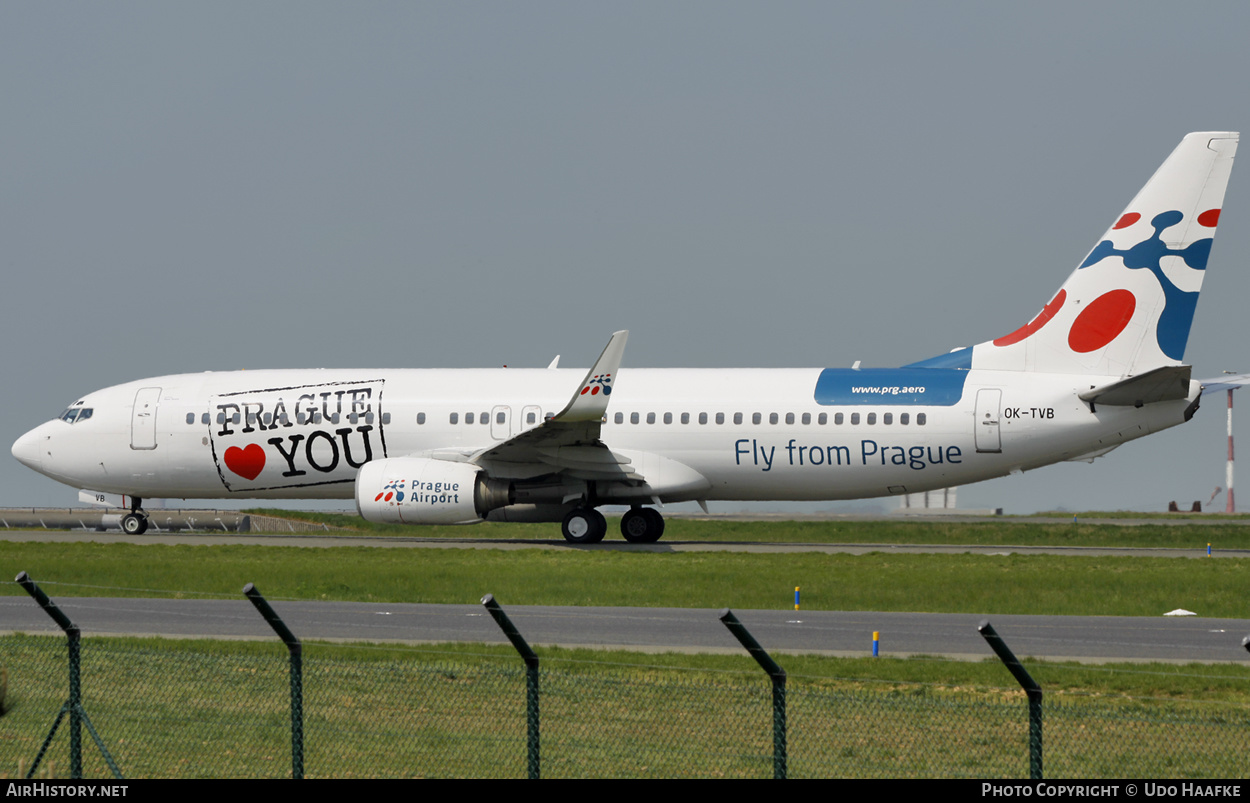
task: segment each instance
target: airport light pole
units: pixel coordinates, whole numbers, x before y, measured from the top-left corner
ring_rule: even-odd
[[[1234,453],[1233,430],[1233,397],[1234,389],[1230,387],[1227,391],[1227,427],[1228,447],[1226,471],[1226,484],[1227,490],[1226,513],[1230,514],[1235,513],[1234,486]]]

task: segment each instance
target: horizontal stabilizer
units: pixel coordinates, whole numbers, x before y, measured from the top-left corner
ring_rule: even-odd
[[[1203,395],[1215,392],[1240,389],[1250,383],[1250,374],[1241,374],[1237,375],[1226,375],[1221,377],[1204,380],[1201,380]]]
[[[1191,367],[1187,365],[1161,366],[1148,372],[1079,393],[1080,400],[1102,405],[1139,407],[1149,403],[1180,400],[1188,397]]]

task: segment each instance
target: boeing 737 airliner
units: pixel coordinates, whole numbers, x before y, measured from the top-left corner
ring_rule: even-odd
[[[141,498],[351,498],[368,521],[437,524],[481,521],[562,521],[564,538],[577,543],[599,542],[607,532],[601,504],[630,505],[620,527],[628,541],[647,542],[660,538],[665,520],[652,505],[693,500],[826,500],[894,495],[965,484],[1066,460],[1091,459],[1133,439],[1182,423],[1196,412],[1202,389],[1182,360],[1238,140],[1237,133],[1208,132],[1188,134],[1036,317],[1005,336],[895,369],[620,369],[627,332],[616,332],[589,372],[549,369],[421,370],[284,370],[189,374],[146,379],[90,393],[13,444],[14,457],[36,471],[76,488],[129,497],[123,530],[139,534],[148,527]]]

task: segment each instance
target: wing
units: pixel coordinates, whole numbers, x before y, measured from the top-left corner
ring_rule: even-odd
[[[642,482],[643,477],[633,470],[630,459],[607,448],[599,438],[629,332],[623,330],[614,333],[606,347],[563,409],[540,425],[525,431],[508,440],[473,454],[468,461],[484,466],[492,476],[524,478],[559,472],[567,477],[588,480]]]

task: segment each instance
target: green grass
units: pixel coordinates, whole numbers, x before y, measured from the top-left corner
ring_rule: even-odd
[[[1167,520],[1218,521],[1224,520],[1239,521],[1250,519],[1250,514],[1244,513],[1227,514],[1221,511],[1194,512],[1186,510],[1175,512],[1108,511],[1040,511],[1017,518],[1053,518],[1070,519],[1075,516],[1081,519],[1150,519]]]
[[[309,643],[304,652],[305,769],[309,777],[521,777],[525,771],[524,674],[510,647],[437,646],[406,648]],[[543,777],[767,777],[771,772],[771,697],[766,679],[747,657],[541,649]],[[788,672],[788,758],[792,777],[1020,777],[1027,772],[1024,698],[1000,664],[918,660],[780,657]],[[290,768],[286,651],[275,642],[177,641],[87,638],[83,654],[84,704],[93,723],[127,777],[285,777]],[[1242,745],[1250,719],[1247,667],[1088,667],[1030,662],[1028,668],[1046,687],[1046,761],[1051,777],[1233,777],[1245,774]],[[28,765],[65,695],[62,639],[20,636],[0,638],[10,677],[8,711],[0,721],[0,778]],[[49,755],[53,777],[66,775],[66,733],[60,733]],[[106,773],[97,750],[87,741],[84,752],[88,778]]]
[[[1124,696],[1162,700],[1195,700],[1250,705],[1250,665],[1232,664],[1109,663],[1096,665],[1025,659],[1026,668],[1047,692],[1078,696]],[[925,684],[955,689],[971,687],[1017,693],[1017,684],[998,660],[967,661],[931,656],[902,658],[838,657],[810,654],[780,654],[775,657],[791,678],[808,686],[834,690],[887,689],[897,684]],[[692,677],[704,673],[733,674],[749,679],[761,679],[761,671],[753,659],[744,654],[670,652],[655,653],[549,646],[535,648],[544,666],[566,672],[615,674],[625,668],[641,677],[676,672]],[[511,646],[454,643],[399,648],[407,655],[429,662],[453,662],[474,666],[521,661]],[[390,646],[325,644],[310,650],[324,649],[345,660],[373,660],[396,649]],[[222,644],[224,649],[235,649],[227,642],[195,642],[191,644]],[[253,649],[274,649],[253,644]]]
[[[940,519],[868,521],[747,521],[668,518],[662,543],[679,541],[720,541],[735,542],[897,544],[1150,547],[1202,549],[1210,542],[1218,549],[1250,549],[1250,526],[1229,522],[1224,516],[1197,519],[1157,517],[1167,523],[1126,526],[1082,523],[1080,517],[1129,518],[1131,514],[1080,514],[1076,524],[1071,523],[1072,514],[1056,514],[1067,518],[1063,523],[1035,523],[1026,519],[992,518],[982,522],[953,522]],[[258,509],[249,512],[344,527],[362,535],[431,538],[561,541],[559,524],[483,523],[474,525],[418,527],[369,523],[354,515]],[[619,539],[619,519],[609,519],[609,539]],[[1195,520],[1213,523],[1196,525]]]
[[[795,584],[803,587],[804,609],[1149,615],[1183,606],[1206,616],[1242,617],[1246,560],[1032,556],[641,553],[602,550],[409,549],[0,543],[0,577],[26,570],[53,596],[239,596],[242,585],[253,580],[269,598],[474,603],[488,591],[507,604],[789,608]],[[310,777],[436,776],[515,777],[524,775],[524,681],[520,661],[510,647],[474,645],[406,647],[311,644],[305,648],[306,767]],[[650,654],[542,648],[544,777],[767,777],[771,767],[771,707],[766,681],[750,659],[740,655]],[[1023,696],[1000,663],[925,659],[857,659],[780,655],[789,676],[790,769],[793,776],[1019,777],[1027,773]],[[87,712],[129,777],[283,777],[289,770],[286,653],[277,643],[90,638],[85,641],[83,670]],[[1086,665],[1027,662],[1046,691],[1046,767],[1050,777],[1231,777],[1245,775],[1243,736],[1250,724],[1250,666]],[[1161,540],[1240,534],[1242,527],[955,524],[943,522],[673,522],[665,538],[876,542],[1023,543],[1023,538],[1104,540],[1143,533]],[[0,660],[8,671],[8,713],[0,718],[0,777],[13,775],[33,754],[65,696],[62,638],[0,637]],[[52,749],[50,778],[65,776],[65,731]],[[88,742],[87,773],[101,778],[104,766]],[[510,539],[526,525],[482,525]],[[552,539],[551,525],[534,525],[541,539]],[[479,528],[437,528],[459,537]],[[15,584],[4,583],[0,594],[23,594]]]
[[[474,604],[487,592],[506,604],[781,609],[791,605],[794,586],[802,586],[804,608],[818,610],[851,610],[1154,616],[1181,606],[1209,617],[1244,617],[1244,580],[1250,559],[1166,559],[1008,555],[867,554],[641,553],[601,550],[390,549],[359,547],[310,548],[235,546],[0,543],[0,577],[26,571],[53,596],[238,596],[244,584],[254,581],[270,599],[316,599]],[[22,594],[12,582],[0,586],[0,593]]]

